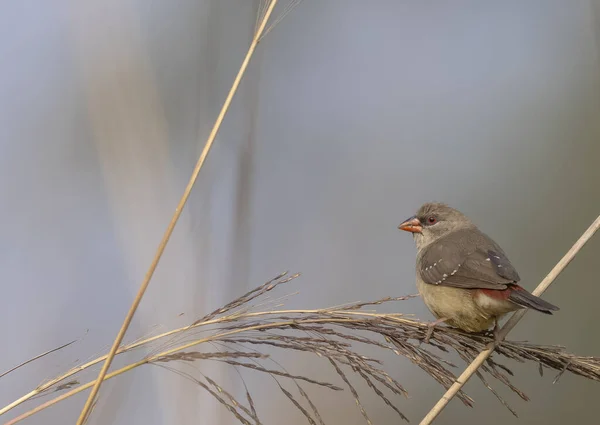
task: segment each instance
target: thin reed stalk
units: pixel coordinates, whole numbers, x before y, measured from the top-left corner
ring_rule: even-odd
[[[170,221],[153,259],[128,312],[107,356],[77,421],[75,425],[83,425],[88,416],[106,374],[115,356],[138,307],[152,278],[182,212],[186,204],[201,169],[214,141],[233,98],[242,79],[276,4],[278,0],[271,0],[254,36],[247,53],[220,112],[206,142],[205,146],[194,168],[189,181]]]

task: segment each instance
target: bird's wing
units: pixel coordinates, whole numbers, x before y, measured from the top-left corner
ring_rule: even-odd
[[[520,277],[500,247],[492,240],[484,234],[471,229],[452,233],[427,247],[420,258],[418,270],[423,281],[430,284],[468,289],[506,289],[508,284],[519,282]]]

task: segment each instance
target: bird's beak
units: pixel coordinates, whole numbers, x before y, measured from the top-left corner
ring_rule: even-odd
[[[417,217],[413,216],[406,220],[398,226],[398,229],[405,231],[407,231],[413,233],[422,233],[422,227],[421,223]]]

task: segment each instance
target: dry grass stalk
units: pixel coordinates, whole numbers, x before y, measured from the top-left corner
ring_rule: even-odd
[[[201,169],[214,141],[248,65],[259,42],[275,6],[278,0],[270,0],[254,36],[247,53],[207,140],[182,196],[169,223],[153,259],[128,312],[99,373],[97,379],[75,425],[83,425],[86,420],[106,374],[119,347],[150,282],[181,214],[186,204]]]
[[[192,381],[222,404],[243,424],[261,424],[256,407],[247,388],[245,402],[240,401],[204,374],[200,376],[174,369],[170,365],[176,363],[192,364],[210,361],[225,363],[239,370],[249,370],[270,375],[283,393],[311,424],[325,424],[317,406],[300,383],[319,386],[335,391],[343,389],[337,384],[291,373],[260,351],[260,347],[271,347],[277,350],[300,352],[315,355],[328,361],[354,399],[360,412],[369,424],[367,409],[358,391],[350,382],[349,373],[357,376],[380,398],[403,419],[407,420],[398,406],[398,397],[406,396],[407,392],[399,382],[384,371],[379,360],[361,354],[355,346],[364,345],[390,350],[417,365],[445,388],[449,388],[457,379],[450,369],[454,366],[430,348],[434,347],[444,352],[454,351],[466,362],[472,361],[494,338],[488,334],[467,334],[448,327],[438,327],[427,344],[422,344],[426,334],[428,323],[407,318],[400,314],[382,314],[363,310],[367,306],[406,300],[413,296],[386,299],[315,310],[277,310],[255,311],[257,305],[263,305],[270,292],[297,277],[283,274],[186,327],[135,343],[136,347],[147,346],[154,348],[152,353],[131,364],[107,374],[107,380],[143,365],[155,365],[171,370]],[[566,371],[600,382],[600,358],[576,356],[557,346],[543,346],[520,342],[505,341],[495,349],[499,356],[521,362],[533,362],[540,367],[552,369],[560,374]],[[92,386],[94,381],[81,385],[73,380],[73,375],[84,369],[79,368],[53,380],[53,384],[36,394],[45,395],[59,390],[67,378],[68,391],[7,422],[11,425]],[[486,380],[486,375],[505,385],[523,399],[528,398],[510,382],[511,371],[495,359],[488,358],[479,371],[478,375],[486,387],[492,391],[504,405],[511,409]],[[472,406],[473,400],[460,390],[456,395],[468,406]],[[298,392],[285,387],[282,380],[292,383]],[[265,361],[272,361],[279,366],[273,369],[265,365]]]
[[[27,360],[22,362],[16,366],[15,366],[0,374],[0,378],[1,378],[26,365],[48,355],[55,352],[67,347],[76,342],[78,340],[74,340],[55,348],[48,350],[45,352],[35,356]]]
[[[423,419],[419,425],[430,425],[441,412],[449,402],[461,389],[474,373],[481,377],[479,370],[495,349],[495,344],[490,343],[473,361]],[[552,283],[574,258],[581,249],[593,236],[600,227],[600,215],[595,220],[566,254],[532,293],[539,297]],[[508,334],[526,313],[528,310],[522,310],[514,313],[503,327],[499,330],[499,335],[502,340]]]

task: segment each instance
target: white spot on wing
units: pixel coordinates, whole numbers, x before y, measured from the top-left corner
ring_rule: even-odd
[[[488,261],[492,260],[490,258],[486,258],[486,261],[490,262]]]

